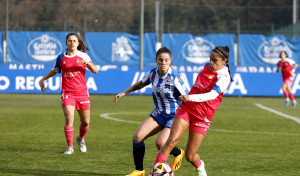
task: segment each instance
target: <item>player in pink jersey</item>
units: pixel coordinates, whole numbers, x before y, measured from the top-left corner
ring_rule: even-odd
[[[165,144],[158,153],[154,164],[167,161],[169,154],[173,147],[176,146],[181,137],[189,127],[189,138],[187,142],[185,155],[188,162],[190,162],[196,169],[198,176],[207,176],[204,166],[204,162],[200,160],[200,156],[196,153],[200,146],[209,127],[216,109],[217,109],[222,100],[224,91],[228,88],[229,84],[232,80],[230,74],[228,62],[229,54],[229,47],[218,46],[211,51],[210,58],[210,64],[207,64],[204,68],[198,75],[194,84],[188,95],[182,95],[178,98],[186,104],[181,103],[175,116],[173,124],[171,128],[171,132],[166,143]]]
[[[286,107],[289,106],[289,96],[293,102],[292,105],[294,107],[298,106],[297,105],[297,101],[295,99],[291,89],[291,86],[293,82],[295,75],[296,74],[294,74],[297,67],[297,64],[292,59],[286,58],[288,57],[286,52],[285,51],[281,51],[279,56],[281,59],[278,63],[278,70],[276,71],[281,71],[282,73],[283,83],[282,88],[284,95],[286,99],[285,104]]]
[[[76,140],[79,146],[79,150],[82,152],[86,152],[86,147],[85,143],[84,138],[89,128],[90,118],[90,102],[89,95],[86,83],[85,74],[86,67],[87,68],[94,73],[98,74],[98,69],[93,65],[89,56],[85,52],[89,49],[81,39],[80,41],[78,34],[74,33],[69,33],[66,37],[66,42],[67,48],[66,52],[60,54],[57,58],[56,63],[52,70],[47,73],[41,80],[40,85],[41,89],[43,92],[46,90],[45,81],[49,78],[54,76],[57,72],[62,73],[62,78],[61,101],[62,107],[65,117],[65,125],[64,130],[68,146],[68,147],[64,154],[74,154],[73,143],[73,132],[74,112],[76,107],[79,114],[81,123],[79,129],[79,135]]]

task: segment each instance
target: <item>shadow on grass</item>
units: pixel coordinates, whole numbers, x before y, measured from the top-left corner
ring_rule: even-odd
[[[63,175],[70,176],[70,175],[74,176],[78,175],[83,176],[81,175],[87,176],[91,175],[106,176],[115,176],[126,175],[124,174],[118,174],[100,173],[91,172],[79,171],[56,171],[50,170],[32,169],[17,169],[1,168],[0,173],[0,175],[4,174],[11,174],[28,175],[47,176],[65,176]]]

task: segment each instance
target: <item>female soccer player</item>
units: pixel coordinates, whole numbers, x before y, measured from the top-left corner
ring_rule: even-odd
[[[58,72],[61,73],[62,71],[62,78],[61,101],[62,107],[65,117],[65,125],[64,130],[68,146],[68,147],[64,154],[74,154],[73,145],[73,128],[75,106],[79,114],[81,123],[79,130],[80,132],[77,138],[77,143],[78,143],[80,152],[86,152],[86,147],[85,143],[84,138],[89,128],[90,116],[90,102],[89,95],[86,83],[85,74],[86,67],[87,68],[94,73],[98,74],[98,69],[93,65],[89,56],[85,53],[88,49],[88,48],[83,41],[79,39],[79,36],[75,33],[69,33],[66,37],[66,43],[67,47],[66,51],[58,56],[56,60],[56,63],[51,71],[50,71],[41,79],[40,86],[42,91],[44,92],[46,88],[44,81],[53,76]]]
[[[154,164],[158,162],[165,162],[167,159],[170,152],[174,146],[176,146],[181,137],[189,127],[189,136],[186,147],[186,158],[196,169],[198,176],[207,176],[204,166],[204,163],[196,152],[197,152],[208,129],[212,120],[214,114],[222,99],[224,91],[228,88],[230,81],[232,81],[230,74],[228,62],[229,54],[229,47],[218,46],[211,51],[210,58],[210,64],[207,64],[204,68],[198,75],[192,88],[188,95],[182,95],[178,98],[186,104],[182,103],[174,117],[174,122],[171,128],[170,136],[168,138],[165,144],[158,153]]]
[[[156,107],[150,114],[150,115],[139,127],[136,131],[133,137],[133,154],[135,166],[136,170],[126,176],[145,176],[145,171],[143,168],[143,161],[145,152],[145,148],[144,141],[149,137],[161,132],[158,136],[156,140],[156,145],[159,150],[162,147],[166,141],[170,133],[170,127],[172,126],[173,120],[176,110],[181,102],[178,98],[181,94],[187,94],[187,87],[181,75],[174,70],[170,67],[172,60],[171,56],[171,52],[168,48],[164,47],[158,50],[156,54],[156,58],[157,68],[150,70],[142,80],[131,86],[127,89],[120,93],[115,96],[114,101],[117,102],[118,98],[125,96],[127,93],[135,91],[141,89],[146,86],[150,84],[152,85],[154,103]],[[174,146],[170,152],[174,157],[172,167],[175,171],[180,167],[182,159],[184,155],[184,151]]]
[[[292,84],[294,79],[295,74],[294,74],[296,69],[298,65],[292,59],[286,58],[288,57],[286,52],[285,51],[281,51],[279,56],[281,59],[278,63],[278,70],[276,71],[281,71],[282,73],[283,83],[282,88],[284,95],[286,99],[285,104],[286,107],[289,106],[289,100],[290,102],[289,96],[293,102],[292,105],[294,107],[298,106],[297,105],[297,103],[292,92],[291,87]]]

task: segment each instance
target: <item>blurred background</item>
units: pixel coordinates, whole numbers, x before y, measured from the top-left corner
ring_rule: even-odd
[[[297,37],[300,33],[298,21],[299,13],[299,0],[194,0],[144,0],[144,32],[156,32],[156,18],[159,17],[159,24],[161,32],[170,33],[191,33],[195,35],[214,33],[255,33],[268,35],[273,34],[283,34],[289,36]],[[77,31],[81,33],[85,31],[94,32],[124,32],[134,34],[139,34],[140,6],[140,0],[40,0],[0,0],[1,9],[0,14],[0,30],[5,31],[7,26],[8,30],[19,31]]]

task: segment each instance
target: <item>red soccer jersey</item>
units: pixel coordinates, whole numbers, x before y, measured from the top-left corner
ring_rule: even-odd
[[[56,63],[52,70],[57,72],[62,73],[62,87],[61,91],[64,92],[62,91],[72,92],[78,94],[86,94],[88,90],[87,89],[85,74],[85,72],[86,68],[84,64],[80,63],[83,60],[87,60],[85,61],[91,62],[90,58],[87,54],[80,51],[77,51],[75,55],[69,56],[64,53],[60,54],[57,58]]]
[[[191,114],[199,118],[204,120],[204,119],[206,115],[207,119],[211,121],[216,109],[217,109],[222,100],[223,95],[224,91],[228,88],[230,81],[230,76],[227,67],[223,69],[216,71],[211,71],[210,66],[206,65],[203,70],[199,73],[194,84],[189,93],[189,95],[198,94],[208,93],[209,92],[213,89],[217,90],[219,94],[218,97],[213,100],[211,100],[203,102],[194,102],[188,101],[184,104],[186,105],[181,104],[180,107],[185,109]]]
[[[296,62],[290,59],[287,58],[284,60],[279,61],[277,65],[281,68],[282,76],[283,79],[289,78],[290,76],[294,76],[291,73],[291,72],[293,68],[294,67],[292,67],[295,63]]]

